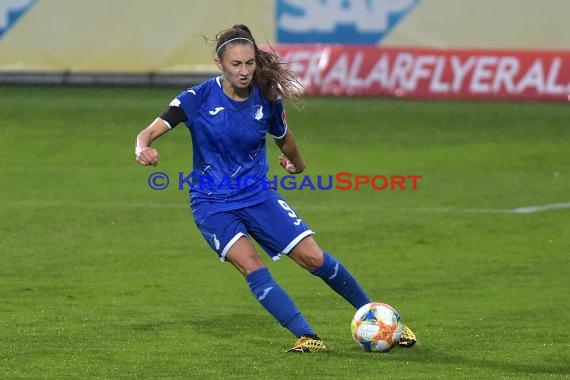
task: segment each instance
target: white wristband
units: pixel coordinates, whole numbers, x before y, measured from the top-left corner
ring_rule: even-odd
[[[138,157],[142,151],[142,148],[138,146],[136,146],[135,151],[135,155]]]

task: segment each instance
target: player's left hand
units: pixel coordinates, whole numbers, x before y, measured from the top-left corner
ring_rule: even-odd
[[[295,166],[284,153],[279,156],[279,164],[289,173],[293,174],[297,174],[301,172]]]

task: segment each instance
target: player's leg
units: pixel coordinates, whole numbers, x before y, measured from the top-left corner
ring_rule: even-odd
[[[324,252],[318,245],[312,235],[302,239],[287,255],[302,267],[308,270],[314,275],[320,277],[325,283],[357,309],[370,302],[370,299],[364,290],[353,276],[339,260],[327,252]]]
[[[265,264],[258,255],[250,241],[245,236],[241,236],[235,241],[229,249],[225,257],[225,259],[229,262],[245,277],[258,270],[266,268]]]
[[[258,301],[282,326],[286,328],[298,338],[305,336],[315,336],[316,334],[287,293],[283,289],[273,278],[268,269],[258,255],[250,241],[246,238],[242,236],[236,241],[228,251],[225,258],[237,268],[244,276],[253,294]]]
[[[307,236],[313,233],[303,224],[299,222],[293,224],[293,228],[286,227],[290,222],[286,205],[279,203],[277,199],[271,199],[265,202],[243,209],[238,212],[247,225],[248,231],[260,244],[261,246],[273,260],[277,260],[284,251],[282,242],[286,241],[292,247],[305,236]],[[304,332],[299,337],[299,333],[295,333],[298,338],[293,347],[287,351],[300,352],[318,352],[327,350],[325,343],[312,330]],[[254,291],[254,295],[264,289],[262,295],[266,294],[270,296],[275,292],[266,290],[271,285],[266,284],[259,287],[258,292]],[[293,322],[298,324],[302,317],[299,312],[297,322]],[[276,301],[280,304],[287,304],[283,301],[279,301],[276,297]],[[264,272],[260,272],[260,277],[265,274]],[[255,274],[258,272],[253,272],[250,276]],[[248,283],[251,285],[248,275]],[[284,326],[291,329],[290,326]]]
[[[371,300],[358,282],[346,268],[333,256],[320,248],[313,237],[313,233],[291,207],[282,198],[277,198],[266,201],[247,210],[248,229],[268,254],[276,261],[283,254],[287,255],[302,267],[319,277],[336,292],[356,308],[359,308]],[[411,347],[415,342],[415,335],[408,327],[404,326],[404,331],[400,346]]]
[[[371,302],[369,298],[356,280],[340,262],[327,252],[322,251],[312,236],[308,236],[299,242],[288,255],[291,258],[301,266],[320,278],[357,309],[365,304]],[[404,324],[402,336],[398,344],[401,347],[410,348],[416,343],[416,337],[414,332]]]
[[[314,331],[288,295],[275,281],[248,238],[248,231],[237,212],[221,212],[209,216],[196,224],[210,246],[218,255],[222,261],[229,261],[246,279],[251,291],[258,301],[279,323],[290,331],[298,338],[304,335],[314,335]]]
[[[331,255],[323,252],[312,237],[314,233],[285,201],[277,195],[275,199],[271,199],[249,208],[243,211],[247,216],[243,219],[249,221],[248,230],[270,256],[276,261],[283,254],[287,255],[301,266],[322,279],[334,290],[357,308],[369,302],[369,298],[354,278],[338,260]]]

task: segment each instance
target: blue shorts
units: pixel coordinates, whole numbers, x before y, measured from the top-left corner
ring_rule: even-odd
[[[211,215],[196,225],[210,246],[218,255],[221,260],[225,262],[225,256],[234,243],[242,236],[248,238],[253,237],[273,260],[278,260],[281,255],[289,253],[304,237],[314,234],[285,201],[279,198],[266,200],[258,204],[234,210],[217,212]]]

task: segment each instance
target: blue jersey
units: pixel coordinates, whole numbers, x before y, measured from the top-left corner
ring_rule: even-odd
[[[179,94],[170,104],[181,108],[187,116],[186,124],[191,133],[193,148],[193,169],[190,176],[191,186],[190,197],[195,219],[199,221],[216,212],[241,208],[262,202],[276,196],[275,191],[267,185],[266,176],[269,169],[266,154],[266,138],[267,132],[276,138],[283,138],[287,128],[284,108],[281,101],[271,102],[262,96],[257,86],[253,86],[250,96],[245,101],[237,101],[230,98],[223,91],[220,77],[215,77]]]

